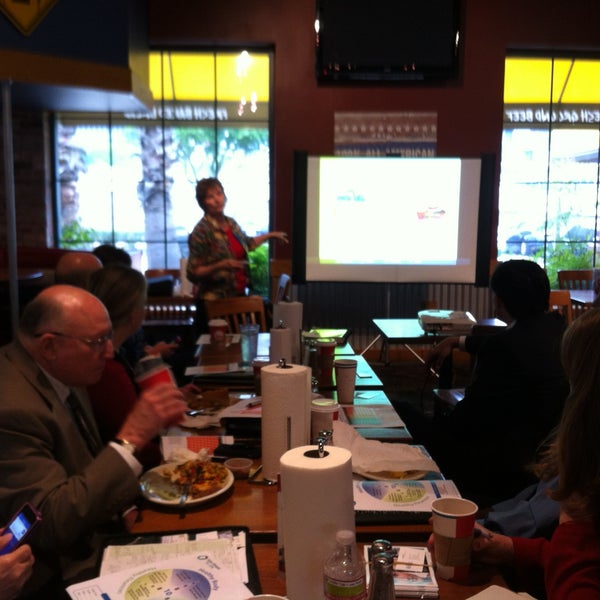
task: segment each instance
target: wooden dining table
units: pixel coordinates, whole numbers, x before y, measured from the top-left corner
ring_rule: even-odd
[[[251,483],[247,480],[235,480],[233,487],[225,494],[207,503],[193,506],[170,508],[143,502],[139,519],[134,525],[131,533],[141,536],[161,532],[188,531],[207,528],[224,529],[235,527],[248,527],[263,593],[285,594],[285,580],[279,571],[277,559],[277,487]],[[427,523],[394,524],[376,523],[367,525],[356,525],[356,533],[359,544],[370,544],[374,539],[385,538],[397,545],[425,545],[431,533],[431,526]],[[496,568],[478,566],[473,568],[469,579],[464,585],[440,580],[440,600],[463,600],[492,584],[506,586],[505,582]]]
[[[284,576],[278,571],[277,548],[278,526],[277,520],[278,486],[262,479],[259,468],[261,463],[260,459],[254,459],[251,475],[258,469],[258,474],[251,479],[236,479],[228,490],[209,500],[181,506],[163,504],[142,499],[138,518],[130,533],[140,536],[165,532],[179,532],[210,528],[221,529],[244,527],[248,529],[258,570],[262,592],[282,595],[286,592]],[[361,544],[370,544],[375,538],[386,538],[396,544],[424,545],[431,534],[431,527],[427,520],[416,521],[408,518],[405,523],[356,523],[357,541]],[[502,578],[495,569],[474,569],[471,580],[464,585],[440,581],[440,599],[445,600],[464,600],[492,583],[504,585]],[[358,392],[354,402],[366,406],[389,401],[382,390]],[[208,352],[203,349],[199,361],[203,364],[211,360],[219,360],[229,355],[226,348],[220,347]],[[335,395],[335,391],[330,391],[329,395]]]
[[[465,600],[492,585],[506,587],[506,582],[496,568],[482,565],[472,565],[468,580],[463,583],[455,583],[438,578],[439,600]],[[253,543],[253,549],[258,569],[260,583],[263,593],[275,594],[284,596],[286,592],[285,578],[278,569],[277,554],[277,545],[270,543]],[[362,544],[359,544],[359,550],[362,551]]]

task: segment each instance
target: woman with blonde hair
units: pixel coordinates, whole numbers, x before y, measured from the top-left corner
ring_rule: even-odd
[[[88,390],[100,434],[104,441],[109,441],[115,437],[125,419],[138,399],[140,391],[135,381],[133,371],[134,365],[130,364],[121,345],[140,328],[144,319],[146,298],[146,280],[143,274],[135,269],[122,265],[113,264],[99,269],[90,277],[89,291],[101,300],[109,314],[113,326],[112,341],[115,353],[112,359],[108,359],[101,379]],[[161,455],[158,440],[139,450],[139,460],[147,468],[160,463]]]

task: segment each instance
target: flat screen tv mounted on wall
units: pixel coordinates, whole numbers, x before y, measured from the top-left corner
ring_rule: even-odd
[[[367,2],[355,0],[316,0],[316,74],[318,82],[391,82],[441,80],[454,78],[458,75],[460,16],[460,0],[371,0]]]
[[[311,156],[301,151],[294,154],[294,205],[292,273],[296,284],[308,281],[446,283],[466,283],[486,286],[488,282],[495,159],[492,154],[477,158],[430,158]]]

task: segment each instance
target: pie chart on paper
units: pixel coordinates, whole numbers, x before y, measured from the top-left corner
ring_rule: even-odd
[[[211,585],[207,578],[199,572],[185,569],[167,568],[153,571],[140,576],[130,583],[124,591],[124,600],[207,600],[211,594]]]

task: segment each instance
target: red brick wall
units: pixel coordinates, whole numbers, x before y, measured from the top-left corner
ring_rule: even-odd
[[[52,226],[51,193],[49,182],[49,153],[47,147],[47,116],[39,112],[29,113],[14,111],[12,122],[13,136],[15,212],[18,245],[41,247],[54,245]],[[0,240],[2,247],[6,247],[6,190],[4,168],[4,153],[0,169],[1,184],[0,191]]]

